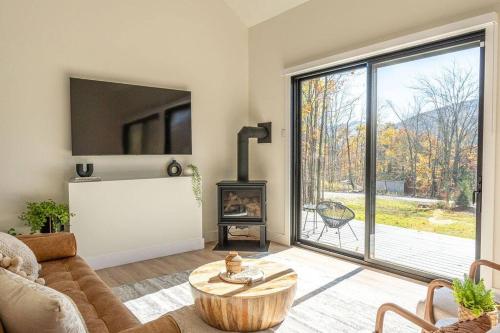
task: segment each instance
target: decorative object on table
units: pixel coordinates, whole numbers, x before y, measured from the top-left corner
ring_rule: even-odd
[[[263,330],[277,325],[284,320],[293,303],[297,281],[297,274],[293,269],[282,264],[270,261],[257,259],[245,259],[244,264],[263,271],[266,279],[258,283],[246,285],[228,283],[221,279],[213,278],[225,269],[225,260],[218,261],[204,265],[194,270],[189,276],[189,281],[197,314],[209,325],[225,331],[247,332]],[[229,312],[224,309],[231,309]]]
[[[189,164],[186,169],[187,171],[187,175],[191,175],[192,184],[192,188],[195,199],[198,203],[198,205],[201,205],[202,201],[202,179],[198,167],[193,164]]]
[[[458,305],[458,316],[459,320],[464,320],[477,318],[484,314],[486,314],[490,319],[494,328],[498,323],[498,311],[494,299],[494,294],[492,290],[487,290],[482,279],[477,283],[467,276],[464,276],[464,280],[454,279],[452,285],[453,289],[453,293],[455,300]]]
[[[28,275],[22,268],[24,262],[22,257],[18,256],[12,257],[6,256],[0,253],[0,267],[8,270],[18,275],[28,279],[41,285],[45,285],[45,281],[43,278],[39,278],[34,275]]]
[[[219,277],[226,282],[230,283],[243,284],[251,285],[252,284],[263,280],[265,276],[263,271],[257,267],[249,266],[242,266],[241,272],[237,273],[230,273],[226,270],[219,273]]]
[[[52,233],[61,231],[63,225],[68,225],[70,218],[75,215],[70,212],[67,204],[60,204],[55,202],[51,199],[46,201],[36,202],[27,202],[27,206],[26,211],[22,213],[19,217],[20,220],[24,221],[26,225],[30,226],[32,233],[40,232],[43,233]]]
[[[93,164],[89,163],[88,162],[85,166],[85,168],[83,164],[76,164],[76,170],[77,174],[81,177],[88,177],[92,176],[94,169]]]
[[[242,260],[241,256],[239,256],[238,252],[234,251],[230,251],[228,255],[226,256],[225,261],[226,268],[226,272],[230,274],[236,274],[241,272],[242,268]]]
[[[173,161],[169,163],[167,167],[167,174],[172,177],[180,176],[182,173],[182,168],[180,164],[175,160],[171,160]]]

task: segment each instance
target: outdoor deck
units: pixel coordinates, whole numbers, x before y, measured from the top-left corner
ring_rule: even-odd
[[[375,258],[381,260],[451,278],[462,277],[468,271],[470,264],[474,261],[475,245],[474,240],[415,230],[385,225],[377,224],[375,239]],[[313,216],[310,212],[305,230],[301,231],[303,239],[360,253],[364,253],[364,223],[353,219],[350,224],[357,236],[357,241],[347,224],[340,229],[340,236],[341,246],[339,246],[339,236],[336,229],[326,229],[322,237],[318,240],[324,225],[318,214],[317,219],[317,227],[314,228]],[[307,214],[303,212],[303,220]]]

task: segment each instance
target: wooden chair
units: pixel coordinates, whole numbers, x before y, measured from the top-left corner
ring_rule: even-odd
[[[428,286],[423,319],[415,314],[393,303],[388,303],[384,304],[378,309],[376,321],[375,333],[383,333],[383,327],[385,314],[389,311],[391,311],[410,321],[423,329],[423,332],[446,332],[449,327],[451,332],[467,332],[471,333],[478,332],[487,332],[491,327],[490,319],[486,316],[479,318],[476,322],[467,321],[445,327],[440,328],[436,326],[436,321],[434,317],[434,294],[436,290],[443,287],[452,289],[451,282],[443,279],[438,279],[430,282]],[[500,270],[500,264],[495,263],[487,260],[476,260],[471,265],[468,276],[472,279],[476,279],[478,270],[480,266],[485,266],[496,270]]]
[[[438,327],[410,312],[392,303],[386,303],[381,306],[378,311],[377,314],[375,333],[383,333],[383,325],[385,313],[391,311],[412,322],[423,329],[422,333],[487,333],[491,328],[491,322],[488,316],[484,315],[473,320],[468,320],[441,327]]]
[[[415,314],[395,304],[391,303],[387,303],[380,306],[377,313],[375,333],[383,333],[383,327],[385,314],[389,311],[391,311],[399,315],[417,325],[427,332],[433,332],[440,329],[435,325],[435,321],[431,321],[426,319],[421,318]],[[426,302],[426,309],[425,313],[432,313],[432,301],[434,296],[434,292],[437,288],[446,287],[451,288],[451,283],[447,280],[432,280],[428,287]]]
[[[429,288],[428,293],[426,298],[424,314],[424,319],[432,323],[436,323],[436,319],[434,316],[434,291],[439,288],[443,287],[447,287],[452,290],[450,282],[443,280],[434,280],[429,284]],[[475,280],[478,278],[478,273],[480,266],[484,266],[496,270],[500,270],[500,264],[495,263],[487,260],[475,260],[471,265],[469,271],[469,278]],[[439,281],[434,284],[432,284],[436,281]]]

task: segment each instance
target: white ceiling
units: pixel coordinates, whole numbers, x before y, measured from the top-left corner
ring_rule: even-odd
[[[290,9],[309,1],[310,0],[224,0],[228,6],[232,9],[247,27],[251,27],[278,15]]]

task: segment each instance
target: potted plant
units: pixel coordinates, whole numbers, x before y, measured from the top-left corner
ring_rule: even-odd
[[[200,173],[198,167],[193,164],[189,164],[187,167],[186,174],[191,176],[192,180],[192,188],[195,198],[199,205],[201,205],[202,201],[202,181]]]
[[[465,320],[479,317],[484,314],[487,314],[490,318],[492,322],[492,327],[496,326],[498,321],[497,305],[495,303],[494,298],[494,294],[492,290],[487,290],[482,279],[477,283],[465,275],[463,282],[458,279],[454,279],[452,284],[454,297],[456,302],[459,306],[458,313],[459,320]]]
[[[26,210],[19,216],[20,220],[24,221],[26,225],[30,226],[32,233],[40,232],[45,233],[60,232],[63,225],[68,225],[71,216],[75,216],[71,212],[70,214],[68,205],[56,203],[51,199],[46,201],[36,202],[27,202]]]

